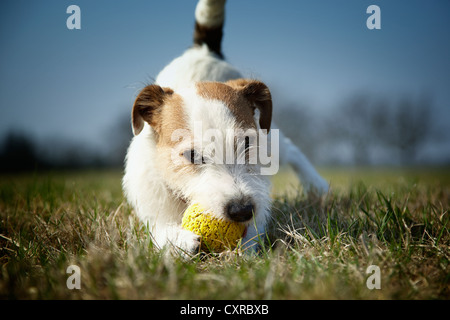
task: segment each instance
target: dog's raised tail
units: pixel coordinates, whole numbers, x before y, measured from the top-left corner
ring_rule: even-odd
[[[201,45],[206,44],[211,52],[216,53],[219,57],[223,58],[223,55],[221,51],[221,45],[223,34],[223,29],[225,14],[225,0],[199,0],[195,12],[195,18],[196,20],[193,40],[195,45]]]

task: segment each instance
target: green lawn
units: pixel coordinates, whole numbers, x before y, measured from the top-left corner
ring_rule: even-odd
[[[288,169],[273,178],[273,218],[261,253],[257,256],[240,255],[233,252],[189,261],[168,256],[153,249],[150,235],[134,216],[131,208],[123,199],[120,182],[121,172],[93,172],[32,174],[0,177],[0,298],[29,299],[315,299],[450,299],[449,245],[450,169],[328,169],[320,170],[331,183],[333,192],[325,199],[308,199],[301,194],[297,180]],[[66,284],[69,275],[66,271],[69,265],[77,265],[81,271],[81,289],[68,290]],[[380,289],[368,289],[366,282],[371,273],[365,273],[370,264],[379,267]]]

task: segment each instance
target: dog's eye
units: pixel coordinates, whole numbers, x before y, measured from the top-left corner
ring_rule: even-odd
[[[196,151],[195,149],[190,149],[192,150],[187,150],[183,152],[183,156],[189,161],[193,164],[199,165],[200,164],[205,164],[205,161],[201,154]]]

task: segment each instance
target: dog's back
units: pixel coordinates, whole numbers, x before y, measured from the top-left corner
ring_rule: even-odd
[[[223,34],[223,30],[225,7],[225,0],[200,0],[197,5],[195,13],[195,26],[193,40],[193,46],[189,49],[181,56],[175,59],[160,72],[156,79],[157,84],[164,87],[169,87],[176,90],[190,84],[202,81],[211,81],[224,82],[235,79],[242,78],[241,73],[225,61],[221,49],[221,45]]]

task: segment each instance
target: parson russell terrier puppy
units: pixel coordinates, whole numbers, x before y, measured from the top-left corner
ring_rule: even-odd
[[[169,245],[189,254],[195,254],[199,248],[199,236],[181,228],[182,215],[189,204],[198,203],[217,217],[246,223],[247,230],[242,242],[244,247],[254,251],[257,247],[255,239],[265,232],[265,226],[271,213],[270,185],[268,176],[276,173],[279,164],[290,163],[298,174],[306,192],[320,195],[327,192],[328,184],[316,171],[299,149],[272,124],[272,101],[270,91],[264,83],[256,80],[243,79],[241,73],[223,59],[221,45],[225,0],[199,0],[195,13],[194,45],[169,64],[159,73],[154,84],[145,87],[136,98],[132,111],[132,125],[134,136],[128,149],[123,187],[127,199],[134,208],[137,215],[149,227],[155,243],[160,249]]]

